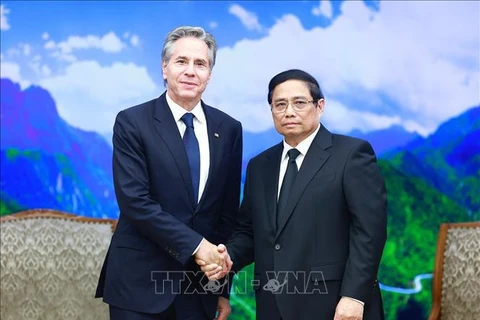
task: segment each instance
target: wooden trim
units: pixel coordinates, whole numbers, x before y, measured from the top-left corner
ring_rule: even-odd
[[[442,282],[443,274],[444,256],[448,231],[449,229],[458,228],[480,228],[480,221],[478,222],[452,223],[444,223],[440,225],[438,237],[437,244],[435,259],[433,280],[432,291],[432,307],[430,315],[428,320],[436,320],[440,319],[441,315]]]
[[[432,311],[430,315],[429,320],[435,320],[440,319],[441,303],[441,295],[442,281],[443,267],[444,255],[446,240],[448,229],[448,224],[441,224],[439,229],[435,259],[433,280],[432,291]]]
[[[51,209],[31,209],[16,213],[5,216],[0,217],[0,224],[9,221],[13,221],[22,219],[43,218],[63,219],[68,220],[81,222],[85,223],[104,224],[110,224],[112,229],[112,233],[114,232],[117,224],[117,219],[110,219],[94,218],[79,216],[75,214],[65,212]]]
[[[454,228],[476,228],[480,227],[480,221],[473,221],[471,222],[453,223],[443,223],[449,228],[447,229]]]
[[[440,314],[441,310],[440,305],[434,305],[436,306],[432,306],[432,309],[429,317],[428,320],[440,320]]]

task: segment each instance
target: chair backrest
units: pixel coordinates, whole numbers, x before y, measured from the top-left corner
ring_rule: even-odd
[[[116,224],[116,220],[87,218],[52,210],[38,209],[21,212],[0,218],[1,251],[0,293],[1,319],[6,320],[39,319],[51,320],[62,319],[108,319],[108,307],[99,299],[93,299],[99,274]]]
[[[464,320],[478,319],[480,316],[480,222],[471,222],[467,223],[451,223],[441,224],[438,237],[433,284],[433,302],[432,309],[429,320]]]

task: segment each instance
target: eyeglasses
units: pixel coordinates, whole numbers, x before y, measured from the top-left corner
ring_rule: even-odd
[[[294,111],[299,112],[304,111],[310,103],[314,103],[318,101],[315,100],[297,99],[294,99],[296,100],[290,102],[286,101],[278,101],[271,104],[271,108],[272,112],[277,113],[282,113],[286,111],[288,107],[289,104],[291,104],[294,110]]]

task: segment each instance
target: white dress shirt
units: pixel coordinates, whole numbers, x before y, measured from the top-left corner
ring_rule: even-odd
[[[316,130],[306,138],[302,141],[295,147],[300,153],[295,160],[297,165],[298,170],[300,170],[302,164],[306,154],[310,147],[312,143],[320,128],[321,124],[319,124]],[[284,176],[286,172],[289,160],[288,151],[294,148],[287,143],[284,138],[283,143],[283,150],[281,158],[278,187],[277,194],[277,199],[278,199],[280,192]],[[364,305],[364,302],[350,297],[345,297],[357,302]]]
[[[194,116],[193,122],[195,134],[198,141],[200,154],[200,169],[199,186],[197,203],[199,202],[204,191],[209,172],[210,156],[208,135],[206,118],[200,101],[191,111]],[[172,113],[182,139],[186,129],[186,126],[181,118],[188,111],[183,108],[172,100],[167,93],[166,95],[167,103]]]

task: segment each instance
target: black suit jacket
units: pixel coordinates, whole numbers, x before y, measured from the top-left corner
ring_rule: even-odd
[[[114,126],[113,143],[114,148],[113,163],[115,192],[120,210],[119,221],[111,242],[100,276],[96,297],[103,297],[104,301],[114,306],[143,313],[160,313],[170,305],[179,290],[184,271],[199,271],[191,255],[203,237],[215,244],[226,242],[236,223],[239,204],[242,148],[242,129],[240,123],[226,114],[203,103],[202,107],[206,116],[210,153],[209,175],[200,202],[195,206],[187,156],[181,136],[167,103],[165,93],[159,98],[122,111],[118,115]],[[205,310],[214,318],[218,296],[197,286],[197,292],[210,294],[202,294]],[[200,280],[200,273],[194,279],[195,284],[188,289],[193,290]],[[203,285],[209,279],[203,278]]]
[[[283,320],[300,319],[333,319],[336,306],[341,296],[348,296],[365,302],[364,320],[383,319],[383,306],[376,276],[386,237],[386,192],[384,182],[377,165],[374,152],[368,142],[341,135],[331,134],[322,124],[303,161],[287,203],[288,219],[279,223],[279,229],[275,228],[278,183],[280,159],[284,147],[281,143],[265,151],[251,160],[248,165],[244,194],[240,215],[240,224],[228,246],[236,271],[255,261],[254,287],[256,291],[257,319],[269,319],[269,311],[275,302]]]

